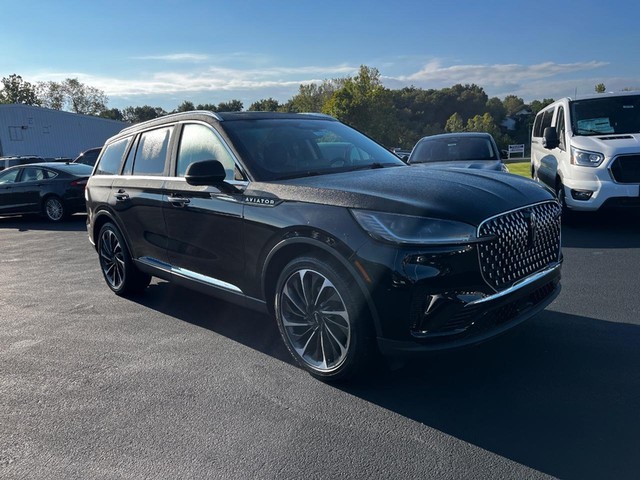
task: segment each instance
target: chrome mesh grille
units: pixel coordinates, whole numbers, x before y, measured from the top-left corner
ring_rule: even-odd
[[[494,217],[483,222],[478,229],[478,237],[492,236],[496,239],[478,245],[479,258],[482,275],[486,282],[497,291],[508,288],[518,281],[545,268],[549,265],[559,260],[560,250],[560,206],[555,202],[547,202],[529,206]]]

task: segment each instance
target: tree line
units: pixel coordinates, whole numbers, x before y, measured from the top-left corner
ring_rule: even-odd
[[[297,94],[283,104],[272,98],[257,100],[248,107],[247,111],[317,112],[329,114],[354,127],[387,146],[409,149],[423,136],[445,132],[480,131],[492,133],[501,148],[513,143],[528,143],[529,130],[534,114],[553,101],[550,97],[527,104],[515,95],[508,95],[502,99],[488,96],[482,87],[474,84],[458,84],[442,89],[421,89],[413,86],[395,90],[383,87],[378,69],[362,65],[356,75],[344,78],[328,79],[319,84],[300,84]],[[77,79],[69,78],[61,82],[41,82],[33,84],[14,74],[3,78],[0,93],[0,103],[20,103],[135,123],[151,119],[171,113],[195,110],[228,111],[244,111],[244,103],[236,99],[216,104],[196,104],[186,99],[173,111],[169,112],[158,106],[131,106],[121,109],[107,107],[108,98],[101,90],[84,84]],[[513,129],[507,131],[500,126],[507,117],[514,118]],[[516,116],[522,110],[529,114]]]

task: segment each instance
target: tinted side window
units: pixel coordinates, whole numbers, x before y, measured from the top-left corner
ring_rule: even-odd
[[[110,144],[106,148],[96,170],[95,174],[113,175],[119,172],[121,162],[128,143],[130,139],[126,138]]]
[[[222,163],[227,173],[227,178],[233,178],[234,175],[235,163],[231,155],[221,140],[214,132],[211,128],[200,124],[188,124],[183,127],[178,154],[176,172],[176,176],[184,176],[189,165],[194,162],[206,160],[217,160]]]
[[[133,143],[132,147],[130,149],[125,162],[122,174],[125,175],[132,175],[134,159],[137,151],[139,136]]]
[[[7,172],[3,172],[0,176],[0,184],[13,183],[15,182],[19,172],[20,172],[20,169],[14,169],[16,170],[11,170]]]
[[[565,145],[565,124],[564,111],[563,107],[558,107],[558,113],[556,123],[556,128],[559,141],[559,146],[562,150],[566,150]]]
[[[552,119],[554,111],[553,107],[552,109],[546,110],[543,117],[542,121],[541,130],[541,135],[544,134],[544,129],[551,126]]]
[[[533,129],[533,136],[536,137],[542,137],[542,131],[541,127],[542,123],[543,112],[540,112],[540,113],[536,115],[534,124]]]
[[[166,127],[145,132],[141,134],[136,153],[133,169],[133,175],[162,175],[164,172],[169,140],[172,127]]]
[[[32,167],[28,167],[23,169],[23,173],[20,182],[27,182],[38,181],[42,180],[46,178],[46,171],[40,168]]]

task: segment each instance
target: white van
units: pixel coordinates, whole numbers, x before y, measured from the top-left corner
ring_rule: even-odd
[[[531,176],[555,190],[565,209],[580,211],[594,211],[604,207],[640,207],[640,92],[625,92],[614,94],[600,94],[581,97],[576,99],[564,98],[547,106],[537,114],[533,127],[531,145]]]

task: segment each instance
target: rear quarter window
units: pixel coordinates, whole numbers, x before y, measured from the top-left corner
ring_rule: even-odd
[[[142,133],[139,140],[136,152],[133,168],[133,175],[162,175],[164,172],[168,146],[172,127],[166,127],[153,130]]]
[[[121,163],[128,144],[131,138],[126,138],[107,145],[97,167],[95,174],[100,175],[114,175],[119,173]]]

